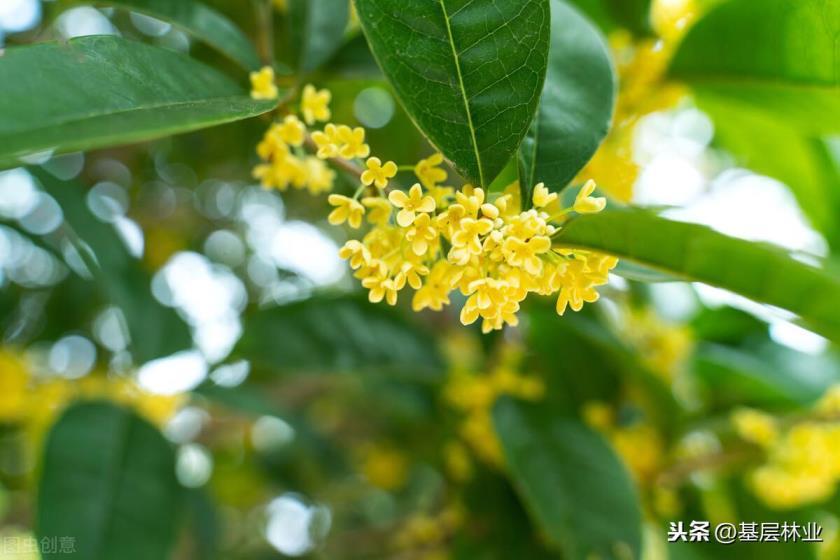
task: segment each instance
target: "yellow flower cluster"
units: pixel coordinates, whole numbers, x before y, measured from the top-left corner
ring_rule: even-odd
[[[406,192],[394,189],[386,197],[385,190],[398,168],[393,162],[382,163],[378,158],[367,159],[367,169],[362,175],[362,187],[355,198],[332,194],[328,201],[336,208],[329,216],[330,223],[337,225],[347,222],[352,229],[360,228],[366,215],[371,229],[362,239],[347,241],[339,256],[348,260],[373,302],[385,300],[392,305],[396,304],[399,292],[408,285],[415,290],[411,306],[416,312],[427,308],[438,311],[450,303],[449,293],[458,289],[467,299],[460,316],[462,323],[468,326],[481,318],[483,332],[500,329],[506,324],[516,326],[520,304],[531,292],[543,295],[558,294],[557,312],[561,314],[569,307],[577,311],[586,303],[598,300],[597,286],[607,283],[608,273],[618,262],[615,258],[593,252],[553,248],[551,239],[571,212],[594,213],[604,209],[607,200],[592,196],[596,184],[588,182],[578,195],[573,208],[559,209],[558,196],[539,183],[533,191],[533,208],[522,211],[515,184],[501,194],[488,195],[483,189],[467,185],[459,191],[438,184],[448,176],[440,166],[444,158],[438,154],[418,163],[414,171],[419,180]],[[325,131],[324,138],[318,139],[319,151],[334,155],[336,149],[357,150],[348,136],[341,145],[331,139],[332,133]],[[368,187],[374,190],[372,195],[358,199],[362,191]]]
[[[460,529],[464,522],[465,514],[461,505],[455,504],[446,507],[433,515],[425,514],[417,514],[409,517],[393,538],[393,545],[396,550],[408,552],[398,557],[416,558],[418,560],[446,560],[450,557],[445,546],[447,541]]]
[[[585,404],[582,413],[584,421],[591,427],[602,433],[610,442],[636,480],[642,484],[651,484],[663,466],[665,457],[665,447],[662,437],[653,425],[644,421],[637,421],[627,425],[619,425],[616,421],[614,410],[604,402],[593,401]]]
[[[749,475],[749,482],[754,492],[771,507],[785,509],[823,501],[834,495],[840,482],[840,387],[834,387],[827,392],[817,404],[807,419],[790,423],[785,427],[781,422],[770,416],[755,410],[740,410],[733,415],[733,423],[738,434],[743,438],[759,445],[766,450],[768,460]]]
[[[259,180],[264,188],[274,188],[284,192],[290,187],[307,190],[314,195],[331,191],[335,178],[335,173],[323,160],[326,156],[319,153],[319,157],[306,155],[304,148],[307,138],[307,125],[330,119],[331,113],[329,107],[331,96],[327,90],[318,91],[309,84],[303,90],[300,111],[303,121],[297,115],[288,115],[281,121],[272,124],[257,147],[257,153],[264,162],[253,169],[253,177]],[[339,131],[344,136],[345,129]],[[316,132],[315,135],[324,133]]]
[[[501,397],[507,395],[523,400],[536,401],[543,397],[545,390],[544,382],[540,379],[521,375],[516,371],[521,357],[521,352],[518,348],[507,346],[502,353],[499,365],[486,375],[482,375],[463,370],[455,370],[450,376],[444,390],[444,398],[449,405],[464,416],[460,429],[460,435],[479,458],[494,466],[502,466],[504,462],[503,453],[494,429],[492,419],[492,409],[496,401]],[[446,449],[448,465],[465,472],[469,470],[464,464],[464,458],[458,446],[450,446]]]

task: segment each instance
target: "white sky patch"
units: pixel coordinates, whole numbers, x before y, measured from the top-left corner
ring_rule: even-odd
[[[0,36],[3,32],[10,33],[14,33],[26,31],[36,26],[40,22],[42,14],[41,4],[40,0],[2,0],[0,3]]]
[[[153,281],[153,293],[162,304],[177,308],[192,327],[196,344],[210,363],[215,363],[225,358],[241,335],[242,330],[240,315],[247,302],[247,294],[241,280],[226,267],[211,263],[205,256],[191,252],[183,252],[175,255],[158,273]]]
[[[148,392],[164,395],[173,395],[192,390],[204,381],[207,375],[208,367],[203,355],[199,351],[190,350],[177,353],[167,357],[150,361],[143,365],[137,372],[137,377],[139,385]]]
[[[344,276],[345,266],[343,262],[338,256],[339,249],[336,243],[317,228],[308,223],[297,221],[292,221],[281,225],[275,230],[271,243],[271,256],[275,264],[279,267],[293,271],[308,279],[316,285],[327,285],[337,282]]]

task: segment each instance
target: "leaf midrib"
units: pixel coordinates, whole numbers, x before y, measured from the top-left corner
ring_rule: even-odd
[[[458,51],[455,45],[451,27],[450,18],[445,3],[446,0],[439,0],[442,11],[447,32],[448,40],[452,53],[455,64],[462,100],[463,100],[468,121],[468,126],[470,133],[478,171],[480,186],[485,187],[485,183],[483,167],[479,150],[468,97],[466,91],[463,78]]]

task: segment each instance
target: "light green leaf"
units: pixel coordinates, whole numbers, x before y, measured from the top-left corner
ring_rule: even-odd
[[[294,46],[298,54],[298,62],[300,69],[306,72],[314,70],[329,60],[344,42],[345,34],[349,19],[349,3],[344,0],[291,0],[289,6],[289,29],[294,41]]]
[[[20,158],[40,151],[71,152],[132,143],[223,124],[255,116],[273,109],[275,101],[253,101],[242,88],[217,71],[176,52],[111,36],[95,36],[75,39],[65,44],[51,43],[9,48],[0,62],[0,168],[19,165]]]
[[[543,86],[549,49],[550,13],[549,0],[357,0],[356,4],[362,26],[376,58],[407,111],[435,146],[470,180],[484,187],[489,186],[515,153],[533,118]]]
[[[616,83],[608,49],[601,35],[595,27],[575,9],[562,0],[551,0],[551,41],[548,66],[542,97],[534,120],[519,150],[520,170],[520,183],[523,203],[530,204],[533,187],[543,181],[550,190],[558,191],[564,188],[590,159],[608,132],[613,112]]]
[[[75,406],[68,410],[51,431],[45,448],[38,500],[37,533],[42,538],[72,537],[74,552],[45,553],[43,557],[73,560],[141,560],[169,558],[175,539],[181,495],[175,476],[174,451],[155,428],[128,410],[104,403],[90,403]]]
[[[253,70],[260,66],[260,59],[253,45],[240,29],[225,16],[209,6],[195,0],[97,0],[97,4],[103,5],[120,6],[173,24],[216,49],[246,69]]]
[[[637,493],[628,473],[607,443],[596,433],[578,421],[559,417],[549,407],[521,404],[505,398],[497,404],[493,412],[495,426],[504,450],[510,475],[523,500],[549,540],[570,560],[582,560],[595,557],[605,559],[639,558],[641,545],[641,515]]]
[[[100,222],[89,209],[85,200],[86,190],[78,183],[60,181],[44,171],[33,169],[32,172],[46,191],[60,204],[65,220],[63,231],[71,232],[70,239],[75,243],[79,255],[88,256],[87,264],[103,295],[108,302],[119,307],[125,317],[130,337],[130,348],[135,361],[141,363],[191,347],[191,337],[186,324],[173,309],[163,307],[151,294],[151,278],[139,261],[130,255],[113,226]]]
[[[634,208],[618,208],[572,219],[555,237],[555,246],[583,248],[601,251],[662,271],[688,281],[695,281],[726,289],[756,301],[773,305],[798,314],[815,332],[840,341],[840,278],[795,259],[777,247],[729,237],[704,226],[667,220],[645,210]]]
[[[715,100],[724,99],[746,109],[759,108],[772,114],[775,118],[787,120],[803,130],[815,133],[827,133],[840,131],[840,86],[837,67],[837,37],[840,32],[840,0],[731,0],[716,7],[690,30],[675,55],[670,71],[672,77],[686,82],[696,91],[701,108],[707,99]]]
[[[320,373],[352,372],[397,374],[402,376],[435,379],[443,372],[443,363],[431,334],[413,324],[395,310],[352,297],[317,297],[311,299],[257,312],[245,320],[244,334],[236,350],[237,354],[251,360],[259,367],[275,372]]]

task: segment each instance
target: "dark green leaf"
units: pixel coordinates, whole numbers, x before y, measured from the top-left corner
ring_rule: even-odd
[[[779,248],[729,237],[704,226],[667,220],[645,210],[634,208],[616,208],[597,214],[577,217],[569,222],[555,238],[555,245],[599,250],[668,273],[687,281],[695,281],[726,289],[759,302],[777,306],[797,314],[815,331],[830,338],[840,341],[840,279],[825,271],[796,260]]]
[[[254,70],[260,66],[259,56],[250,40],[226,17],[214,9],[195,0],[97,0],[96,4],[120,6],[163,20],[173,24],[213,47],[248,70]]]
[[[605,0],[607,9],[619,25],[628,29],[638,35],[642,36],[650,34],[651,30],[650,14],[651,10],[651,0]]]
[[[49,43],[8,49],[0,59],[0,162],[0,168],[18,165],[21,157],[41,151],[69,152],[137,142],[222,124],[255,116],[273,109],[275,102],[253,100],[235,83],[216,71],[180,53],[111,36],[94,36],[75,39],[66,44]]]
[[[481,186],[489,186],[514,154],[526,132],[536,110],[546,71],[550,30],[549,0],[357,0],[356,4],[362,25],[375,56],[409,114],[437,148],[469,179]]]
[[[301,70],[308,72],[317,68],[329,60],[344,42],[349,18],[349,3],[344,0],[291,0],[289,6],[289,29],[298,53],[298,63]]]
[[[175,539],[181,493],[175,477],[175,462],[173,450],[156,429],[130,411],[103,403],[80,404],[67,411],[50,433],[46,447],[38,498],[37,533],[42,538],[72,537],[75,553],[44,553],[45,558],[60,558],[86,560],[141,560],[168,558]]]
[[[430,334],[413,325],[396,310],[355,298],[317,298],[257,312],[246,319],[243,337],[237,347],[237,354],[252,360],[257,365],[272,371],[297,372],[322,372],[327,373],[348,371],[393,373],[407,376],[438,377],[443,371],[442,360]]]
[[[520,166],[520,182],[523,203],[530,204],[533,187],[543,181],[551,191],[559,191],[568,184],[593,155],[608,131],[612,117],[616,84],[608,49],[598,30],[575,9],[562,0],[551,0],[551,43],[545,84],[536,116],[519,150]]]
[[[525,503],[550,541],[572,560],[592,558],[639,558],[641,545],[641,515],[637,493],[629,475],[607,443],[597,434],[578,421],[561,418],[548,408],[522,404],[506,399],[498,403],[494,410],[494,423],[505,453],[510,474]]]
[[[770,112],[775,118],[786,120],[807,131],[828,133],[840,131],[840,100],[837,71],[837,37],[840,32],[840,3],[836,0],[732,0],[721,4],[693,27],[681,44],[672,63],[671,75],[692,85],[702,108],[706,99],[724,99],[746,109],[757,108]]]
[[[141,363],[188,348],[191,344],[191,337],[187,327],[174,310],[162,306],[151,294],[151,278],[138,260],[132,257],[112,226],[101,222],[90,212],[85,201],[85,191],[80,184],[60,181],[42,170],[32,170],[46,191],[55,198],[64,213],[65,225],[72,234],[82,256],[91,251],[96,260],[87,263],[108,300],[120,308],[125,316],[131,339],[131,349],[136,362]]]

